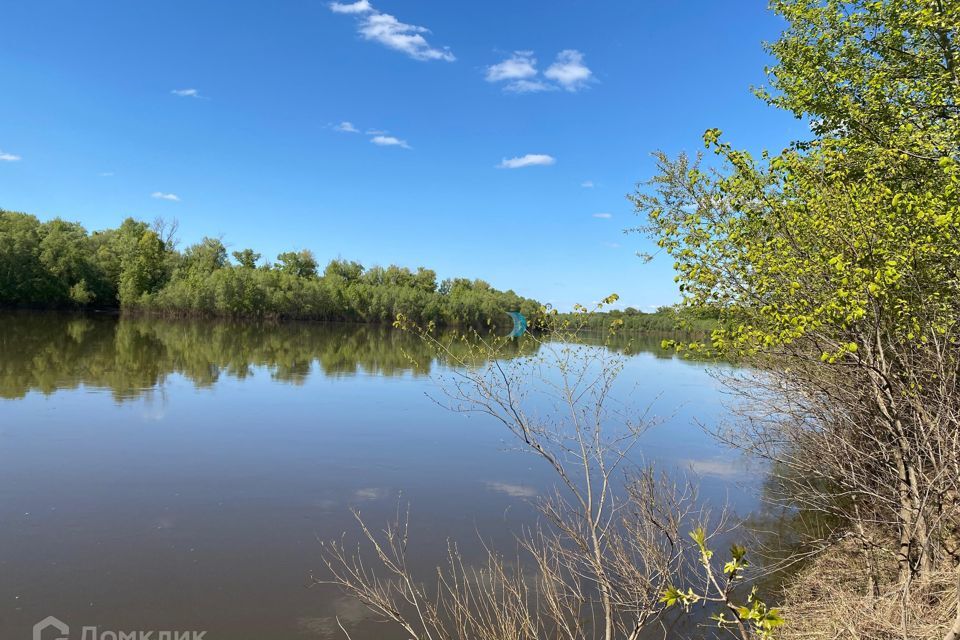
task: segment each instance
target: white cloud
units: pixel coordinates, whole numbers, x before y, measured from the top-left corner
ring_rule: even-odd
[[[111,177],[115,175],[115,173],[111,171],[106,171],[108,172],[104,172],[98,173],[99,177]]]
[[[409,149],[411,148],[405,140],[402,140],[393,136],[383,135],[377,135],[371,138],[371,143],[381,146],[398,146],[402,148]]]
[[[20,156],[10,153],[4,152],[0,149],[0,161],[11,162],[19,161],[22,159]]]
[[[387,130],[370,128],[362,132],[366,135],[370,137],[370,142],[375,145],[387,147],[398,147],[408,149],[412,148],[407,141],[389,134]],[[351,122],[347,121],[343,121],[338,124],[331,126],[335,131],[347,133],[359,133],[362,131]]]
[[[487,67],[485,77],[488,82],[498,82],[508,80],[514,80],[527,79],[537,75],[536,60],[533,56],[533,52],[529,51],[516,51],[512,56],[501,62]]]
[[[171,91],[171,94],[175,95],[179,97],[204,98],[201,94],[199,94],[198,90],[193,88],[187,88],[185,89],[176,89]]]
[[[551,91],[556,89],[556,87],[538,80],[516,80],[504,86],[504,91],[516,93],[531,93],[545,91]]]
[[[528,93],[555,90],[561,88],[574,92],[586,86],[592,80],[592,71],[583,63],[584,55],[575,49],[566,49],[557,54],[555,62],[543,73],[544,80],[540,79],[537,62],[532,51],[516,51],[502,62],[486,67],[485,78],[490,83],[505,82],[502,90],[517,93]]]
[[[167,193],[156,191],[151,194],[151,197],[158,199],[166,200],[171,201],[180,201],[180,197],[175,194],[171,193]]]
[[[359,28],[360,34],[366,39],[378,42],[388,47],[402,52],[417,60],[442,60],[450,62],[455,61],[455,57],[447,48],[439,49],[432,47],[422,34],[431,32],[426,28],[401,22],[395,17],[389,14],[381,13],[373,13],[364,19]]]
[[[556,159],[550,155],[542,154],[527,154],[523,156],[511,158],[510,159],[504,158],[498,166],[498,168],[510,169],[514,169],[531,166],[548,166],[556,163]]]
[[[610,219],[614,216],[610,213],[603,212],[599,213],[596,213],[592,214],[592,217],[600,219]]]
[[[587,180],[582,182],[580,186],[583,188],[593,188],[595,187],[595,183],[591,180]]]
[[[592,72],[583,62],[584,57],[582,53],[573,49],[566,49],[557,54],[556,60],[544,73],[545,77],[556,82],[568,91],[576,91],[586,86],[592,80]]]
[[[359,0],[352,3],[331,2],[329,6],[331,10],[336,13],[349,14],[358,14],[373,11],[373,8],[368,0]]]
[[[395,16],[377,11],[368,0],[359,0],[351,3],[332,2],[329,6],[332,12],[343,14],[353,14],[358,16],[358,32],[365,39],[379,43],[387,47],[401,52],[417,60],[441,60],[451,62],[457,59],[448,48],[436,48],[429,44],[424,35],[430,33],[429,29],[421,26],[409,24],[399,21]]]
[[[617,249],[621,247],[620,243],[612,242],[608,242],[604,243],[606,247],[613,249]]]

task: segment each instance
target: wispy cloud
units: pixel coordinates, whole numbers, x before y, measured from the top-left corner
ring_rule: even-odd
[[[504,86],[504,91],[515,93],[531,93],[556,90],[555,86],[543,82],[539,80],[516,80]]]
[[[431,32],[426,28],[401,22],[391,14],[375,13],[365,18],[359,29],[360,34],[366,39],[378,42],[385,46],[402,52],[414,59],[423,61],[432,60],[455,61],[455,57],[448,48],[439,49],[431,46],[422,34]]]
[[[555,90],[561,88],[574,92],[586,86],[592,78],[592,72],[584,63],[584,55],[575,49],[566,49],[557,54],[556,60],[542,75],[542,80],[537,67],[537,61],[532,51],[516,51],[507,58],[496,64],[488,66],[485,71],[485,79],[492,83],[505,83],[502,90],[517,93],[528,93]]]
[[[556,60],[544,73],[545,77],[556,82],[568,91],[574,92],[586,86],[592,79],[592,71],[583,63],[584,55],[576,49],[569,49],[561,51],[557,56]]]
[[[538,73],[536,66],[537,62],[531,51],[516,51],[508,58],[496,64],[487,67],[485,75],[487,82],[496,83],[505,81],[509,83],[503,89],[521,93],[545,90],[550,87],[537,80],[532,80]]]
[[[594,218],[603,219],[610,219],[614,216],[610,213],[604,212],[599,212],[601,213],[596,213],[592,214],[593,219]]]
[[[583,188],[593,188],[595,187],[595,183],[591,180],[587,180],[582,182],[580,186]]]
[[[371,143],[378,146],[387,147],[397,147],[407,149],[412,149],[409,143],[405,140],[393,135],[390,135],[388,131],[384,129],[366,128],[362,133],[368,136]],[[361,133],[361,130],[353,123],[349,121],[343,121],[335,125],[327,125],[337,132],[350,133]]]
[[[605,246],[612,249],[618,249],[622,246],[621,245],[620,243],[612,242],[604,242]]]
[[[504,169],[514,169],[532,166],[548,166],[556,163],[556,159],[550,155],[544,154],[527,154],[523,156],[511,158],[504,158],[497,167]]]
[[[423,35],[431,32],[425,27],[404,23],[392,15],[380,12],[373,7],[368,0],[360,0],[352,3],[332,2],[329,6],[332,12],[343,14],[352,14],[358,16],[358,32],[364,39],[380,43],[384,46],[401,52],[414,59],[423,61],[440,60],[451,62],[456,59],[448,47],[438,48],[431,45]]]
[[[206,96],[202,96],[197,89],[191,88],[184,89],[174,89],[170,93],[179,97],[186,97],[200,99],[206,99]]]
[[[374,11],[368,0],[359,0],[352,3],[333,2],[329,4],[331,11],[336,13],[349,14],[359,14]]]
[[[101,172],[97,175],[100,177],[111,177],[115,175],[115,173],[111,171],[107,171],[105,172]]]
[[[167,193],[156,191],[151,194],[151,198],[160,199],[170,201],[174,201],[179,202],[180,198],[175,194],[171,193]]]
[[[395,146],[407,149],[411,148],[406,141],[393,136],[385,135],[376,135],[369,140],[374,144],[380,146]]]
[[[0,161],[9,162],[14,162],[22,160],[21,156],[6,152],[0,151]]]

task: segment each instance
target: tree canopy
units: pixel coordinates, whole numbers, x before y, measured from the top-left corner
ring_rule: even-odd
[[[489,324],[511,324],[506,312],[518,310],[532,318],[539,314],[540,304],[510,291],[498,291],[482,280],[455,279],[442,286],[433,270],[421,267],[415,271],[394,265],[366,268],[358,262],[334,259],[320,272],[318,261],[310,250],[280,252],[274,264],[259,264],[262,255],[249,248],[231,252],[234,264],[222,239],[207,238],[178,252],[168,225],[126,219],[118,228],[90,233],[79,224],[56,219],[42,223],[33,215],[0,210],[0,304],[15,306],[76,306],[115,307],[174,315],[211,315],[233,317],[273,317],[368,322],[391,322],[400,314],[425,324],[484,327]]]

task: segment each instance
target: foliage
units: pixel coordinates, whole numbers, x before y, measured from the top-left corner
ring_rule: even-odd
[[[617,333],[621,335],[649,332],[670,333],[674,332],[707,334],[718,327],[719,321],[718,314],[710,309],[697,309],[681,306],[664,306],[651,313],[642,312],[630,306],[622,310],[612,310],[601,312],[592,312],[578,319],[586,330],[604,332],[615,322],[618,326]],[[573,320],[573,314],[561,314],[566,318]]]
[[[256,268],[256,263],[261,259],[262,255],[249,248],[238,251],[235,251],[231,254],[237,262],[239,266],[250,269]]]
[[[719,577],[713,562],[714,551],[708,545],[708,532],[702,527],[697,527],[687,534],[696,545],[696,551],[704,576],[703,586],[697,591],[690,587],[683,591],[672,585],[663,591],[660,601],[668,607],[679,605],[686,610],[698,603],[714,602],[722,605],[734,615],[731,619],[722,611],[711,616],[720,628],[735,628],[741,638],[747,640],[753,636],[761,640],[771,640],[776,630],[785,623],[778,609],[770,607],[757,597],[756,585],[751,589],[744,604],[737,604],[735,589],[744,582],[745,571],[749,565],[746,559],[746,548],[735,543],[730,549],[730,560],[723,565]]]
[[[675,258],[680,285],[688,304],[713,308],[739,322],[715,333],[713,348],[741,351],[775,347],[824,329],[826,359],[854,358],[858,330],[880,312],[899,340],[923,342],[951,333],[957,319],[960,225],[957,160],[960,156],[955,31],[960,21],[959,5],[925,0],[907,2],[779,0],[772,5],[790,24],[779,40],[768,47],[778,62],[769,72],[772,89],[757,92],[772,104],[811,120],[816,137],[771,156],[765,153],[760,161],[722,141],[718,129],[707,130],[704,141],[727,165],[722,173],[705,171],[698,160],[659,158],[660,174],[651,182],[656,193],[640,192],[633,199],[662,248]]]
[[[308,250],[280,252],[275,265],[256,266],[262,255],[249,248],[231,253],[237,264],[231,264],[225,244],[218,238],[207,238],[178,252],[167,225],[159,222],[153,226],[128,218],[118,228],[89,234],[82,226],[57,219],[42,223],[34,216],[0,210],[0,304],[43,307],[66,306],[114,307],[174,315],[210,315],[236,317],[312,319],[388,323],[401,313],[419,322],[441,325],[481,327],[511,322],[505,312],[518,310],[533,319],[541,305],[510,291],[498,291],[482,280],[453,279],[438,285],[435,271],[421,267],[414,271],[398,266],[364,268],[360,263],[337,259],[330,262],[320,275],[316,257]]]
[[[788,21],[782,36],[768,47],[776,62],[768,72],[771,87],[757,92],[766,101],[810,122],[812,138],[758,157],[729,145],[716,128],[706,131],[703,141],[717,159],[657,156],[659,174],[632,197],[638,212],[647,218],[642,230],[655,236],[662,251],[672,257],[686,306],[714,310],[721,319],[708,340],[676,344],[677,349],[747,358],[757,374],[730,381],[744,403],[744,423],[720,437],[771,462],[787,492],[782,500],[839,518],[864,548],[881,549],[877,562],[895,560],[906,595],[912,578],[924,580],[960,557],[952,541],[960,529],[957,433],[960,429],[960,86],[957,73],[960,3],[937,0],[775,0],[771,6]],[[869,532],[876,527],[897,533],[881,540]],[[903,635],[910,623],[904,603]],[[952,637],[960,634],[960,608]]]

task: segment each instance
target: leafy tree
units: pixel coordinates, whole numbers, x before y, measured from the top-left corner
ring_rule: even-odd
[[[353,261],[348,261],[340,259],[336,259],[329,262],[324,271],[325,277],[338,277],[349,282],[359,280],[364,271],[364,267],[360,263]]]
[[[657,156],[659,173],[633,200],[662,249],[673,258],[686,306],[717,311],[721,321],[709,340],[681,347],[748,359],[767,375],[749,391],[756,404],[767,408],[735,442],[793,470],[794,487],[809,504],[856,522],[864,545],[879,544],[866,530],[878,522],[897,532],[893,550],[903,579],[928,575],[949,551],[944,546],[960,520],[956,504],[934,496],[956,495],[960,485],[954,466],[960,406],[955,377],[960,365],[960,135],[956,35],[960,20],[960,4],[922,0],[782,0],[772,5],[788,20],[788,28],[770,48],[778,63],[770,70],[772,90],[758,92],[772,104],[811,120],[814,138],[757,158],[730,146],[716,129],[707,130],[704,140],[721,164],[708,169],[701,158]],[[767,395],[755,389],[770,379]]]
[[[424,267],[418,267],[416,274],[414,276],[412,286],[423,291],[429,292],[431,293],[437,290],[437,277],[435,271]]]
[[[939,0],[777,0],[771,5],[789,24],[781,37],[767,48],[778,62],[768,73],[772,90],[758,90],[759,95],[771,104],[810,119],[819,139],[831,139],[849,148],[869,151],[872,157],[921,161],[899,167],[928,172],[940,157],[954,157],[960,142],[960,130],[956,125],[958,82],[957,30],[960,25],[960,6],[956,2]]]
[[[76,284],[85,278],[92,277],[93,268],[88,259],[89,253],[89,243],[86,230],[79,224],[66,222],[59,219],[55,219],[41,226],[42,239],[39,248],[40,263],[48,274],[57,282],[58,297],[62,297]]]
[[[401,313],[419,322],[480,327],[510,322],[505,311],[520,309],[532,319],[539,313],[539,304],[509,292],[500,292],[483,282],[458,279],[456,291],[438,292],[435,271],[421,267],[415,272],[397,265],[365,271],[360,263],[337,259],[329,263],[321,278],[317,272],[317,261],[309,250],[279,254],[277,266],[255,267],[261,255],[250,248],[233,252],[238,267],[231,264],[223,241],[208,237],[180,252],[175,249],[175,224],[148,224],[128,217],[118,228],[88,233],[81,225],[56,219],[42,224],[35,216],[0,211],[0,304],[51,306],[104,305],[166,314],[313,319],[379,323],[388,323]]]
[[[79,305],[86,305],[90,303],[94,300],[95,296],[90,290],[87,285],[86,280],[81,279],[80,281],[70,287],[69,292],[69,296],[70,300]]]
[[[165,245],[154,231],[147,229],[140,236],[135,246],[127,250],[121,258],[121,267],[119,285],[119,300],[121,305],[135,307],[142,302],[142,296],[155,291],[159,289],[165,279],[166,274],[165,261]]]
[[[55,302],[55,287],[51,275],[45,271],[39,257],[41,239],[40,224],[36,217],[25,214],[0,210],[0,300],[18,304]]]
[[[280,270],[291,275],[301,278],[309,278],[317,276],[317,263],[311,251],[307,250],[302,250],[298,252],[286,252],[279,254],[277,258],[280,264]]]
[[[260,260],[261,254],[249,248],[232,252],[232,255],[237,262],[241,267],[251,269],[256,268],[256,262]]]
[[[224,267],[228,264],[227,250],[221,239],[205,237],[200,243],[188,247],[184,253],[181,264],[184,275],[190,276],[205,277]]]
[[[161,252],[154,256],[159,264],[148,265],[138,265],[138,253],[141,249],[140,241],[144,234],[152,233],[150,227],[144,222],[126,218],[118,228],[94,233],[91,238],[93,258],[98,268],[102,272],[105,283],[102,298],[105,303],[115,305],[123,303],[120,290],[124,269],[139,269],[151,272],[150,274],[141,274],[142,285],[153,288],[158,287],[166,277],[170,269],[163,252],[166,248],[162,244],[148,248]],[[138,278],[129,273],[126,277],[127,284],[125,292],[127,303],[132,304],[144,291],[132,282]],[[145,243],[144,247],[148,247],[151,243]]]

